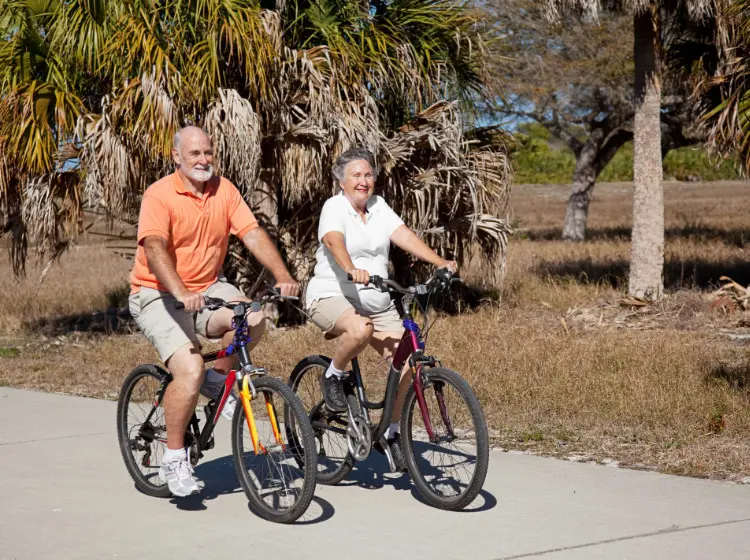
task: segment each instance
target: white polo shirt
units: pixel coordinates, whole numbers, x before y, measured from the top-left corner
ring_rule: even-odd
[[[341,232],[344,236],[346,246],[355,268],[366,270],[372,275],[388,278],[390,235],[404,223],[381,197],[376,195],[371,196],[366,205],[366,224],[342,192],[326,201],[321,212],[318,233],[319,245],[316,254],[316,264],[313,277],[308,284],[306,294],[306,306],[317,300],[344,294],[353,303],[370,312],[383,311],[391,305],[390,294],[381,292],[372,287],[348,282],[346,273],[336,262],[332,254],[322,243],[322,238],[328,233],[334,231]]]

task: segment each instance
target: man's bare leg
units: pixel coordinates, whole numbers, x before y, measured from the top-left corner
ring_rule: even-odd
[[[184,448],[184,435],[189,421],[196,407],[204,372],[204,366],[199,347],[194,342],[182,347],[169,358],[166,364],[172,374],[173,380],[169,384],[165,393],[164,402],[165,418],[167,430],[167,445],[168,449],[176,450]]]

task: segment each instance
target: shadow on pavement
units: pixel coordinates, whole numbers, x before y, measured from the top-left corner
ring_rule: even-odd
[[[366,489],[376,490],[388,485],[397,490],[409,490],[416,500],[428,506],[430,506],[422,497],[410,479],[409,473],[404,472],[391,474],[386,458],[378,452],[373,450],[368,458],[363,462],[355,463],[354,468],[347,478],[338,485],[341,486],[356,486]],[[478,497],[467,507],[457,513],[477,513],[491,510],[498,504],[497,499],[489,492],[485,490],[480,490]],[[441,472],[433,469],[430,473],[437,476]],[[425,463],[421,463],[422,468],[426,467]],[[424,450],[418,450],[421,455]]]
[[[223,495],[238,493],[244,494],[237,477],[233,459],[231,455],[200,463],[195,468],[195,476],[205,484],[201,495],[184,498],[173,498],[169,501],[179,509],[186,511],[203,511],[208,509],[207,502],[215,499]],[[335,512],[334,507],[327,501],[315,495],[306,513],[302,515],[295,525],[308,525],[320,523],[332,518]],[[248,509],[250,515],[254,514]]]

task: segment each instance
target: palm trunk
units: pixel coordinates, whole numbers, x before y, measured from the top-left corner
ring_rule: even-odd
[[[634,168],[634,190],[633,221],[629,291],[630,296],[653,299],[661,298],[663,290],[664,240],[664,210],[662,186],[661,135],[660,126],[661,84],[660,35],[660,14],[658,4],[652,0],[650,6],[634,17],[635,46],[634,50],[635,72]]]

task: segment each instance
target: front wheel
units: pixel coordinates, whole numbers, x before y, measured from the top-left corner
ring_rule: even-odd
[[[254,447],[243,403],[236,407],[232,423],[232,447],[236,470],[252,511],[261,518],[278,523],[293,523],[307,510],[315,490],[315,472],[314,437],[305,410],[296,395],[281,380],[264,376],[253,380],[257,395],[249,403],[255,423],[258,439],[258,448]],[[301,456],[302,462],[301,468],[297,461]]]
[[[440,509],[457,510],[464,508],[474,500],[483,486],[488,469],[489,447],[487,426],[478,400],[468,384],[457,372],[441,367],[427,369],[423,374],[423,392],[431,426],[433,430],[433,439],[429,438],[414,386],[410,386],[403,404],[401,426],[403,450],[409,472],[421,496],[431,505]]]

